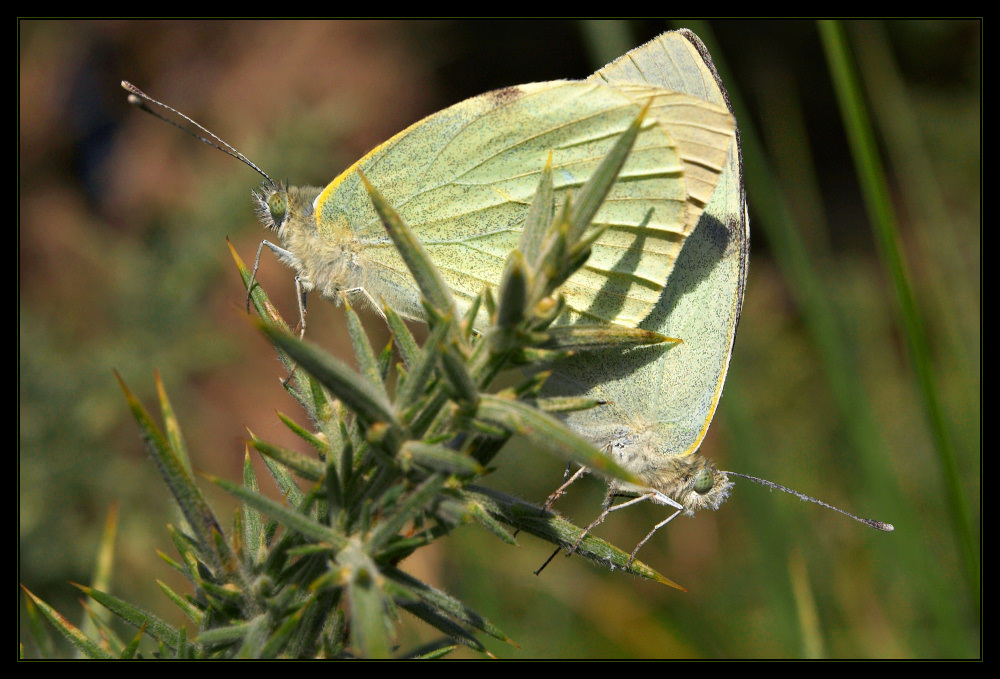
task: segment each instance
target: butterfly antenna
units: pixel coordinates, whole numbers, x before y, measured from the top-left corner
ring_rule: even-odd
[[[122,87],[129,92],[128,102],[137,108],[171,125],[209,145],[244,163],[263,176],[272,187],[277,187],[274,181],[262,170],[245,156],[223,140],[191,118],[172,107],[150,97],[127,81],[122,81]],[[181,117],[219,142],[217,144],[176,122],[158,113],[148,106],[146,102],[159,106]]]
[[[808,501],[830,509],[845,515],[874,529],[886,532],[893,532],[895,527],[891,524],[860,517],[807,495],[773,482],[744,474],[726,471],[722,474],[739,477],[752,481],[770,488],[779,490],[793,495],[804,501]]]

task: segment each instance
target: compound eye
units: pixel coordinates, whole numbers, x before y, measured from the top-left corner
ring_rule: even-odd
[[[282,224],[285,218],[287,211],[287,197],[284,191],[275,191],[269,197],[267,203],[270,215],[275,228],[279,228]]]
[[[695,477],[694,486],[695,492],[701,495],[708,493],[712,488],[714,484],[714,475],[707,469],[701,469]]]

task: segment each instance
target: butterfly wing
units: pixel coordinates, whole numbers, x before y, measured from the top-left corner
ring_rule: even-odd
[[[743,298],[749,251],[749,231],[738,134],[711,199],[692,234],[688,237],[656,306],[640,326],[682,341],[669,347],[637,350],[602,357],[590,355],[560,365],[551,390],[563,394],[585,393],[612,402],[610,406],[572,414],[567,419],[571,426],[603,444],[639,431],[653,430],[657,454],[688,455],[697,451],[715,412],[728,369]],[[621,57],[593,76],[614,85],[650,85],[680,91],[730,108],[727,96],[706,48],[690,30],[667,33]],[[691,143],[679,134],[675,135],[682,157]]]
[[[684,242],[704,209],[705,186],[718,180],[734,133],[734,122],[725,107],[642,83],[615,88],[599,82],[557,81],[519,86],[482,94],[424,119],[377,148],[328,186],[317,202],[318,222],[345,214],[360,244],[357,256],[369,294],[392,302],[404,287],[417,294],[403,262],[384,231],[354,170],[359,168],[384,195],[417,234],[460,303],[468,303],[487,285],[497,285],[507,256],[518,243],[527,210],[550,150],[557,201],[583,185],[620,135],[650,99],[656,114],[648,115],[632,153],[594,223],[610,226],[594,245],[591,259],[562,288],[573,316],[635,326],[647,316],[658,298]],[[701,135],[700,152],[687,142],[683,157],[675,136],[689,139]]]

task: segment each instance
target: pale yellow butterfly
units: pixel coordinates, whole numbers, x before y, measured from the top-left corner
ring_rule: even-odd
[[[595,243],[589,262],[561,288],[572,316],[636,326],[654,306],[686,236],[694,229],[722,169],[735,130],[732,118],[725,106],[648,85],[611,86],[600,82],[556,81],[517,86],[480,95],[419,121],[366,155],[323,189],[266,186],[257,196],[262,222],[277,232],[282,246],[266,243],[297,272],[303,292],[314,290],[336,301],[342,292],[361,293],[378,308],[384,303],[409,319],[421,318],[419,291],[380,221],[359,178],[359,169],[383,194],[420,239],[461,306],[466,305],[488,285],[497,285],[508,253],[516,247],[530,200],[550,151],[558,203],[586,181],[613,143],[650,99],[653,103],[631,155],[593,223],[611,226]]]
[[[603,406],[566,415],[567,424],[610,453],[615,461],[644,480],[643,487],[612,480],[603,520],[614,494],[636,495],[638,499],[616,506],[615,510],[646,498],[677,509],[645,538],[679,513],[691,514],[701,508],[717,509],[727,498],[733,486],[727,475],[746,476],[720,470],[698,451],[718,406],[729,365],[742,306],[749,254],[749,228],[740,141],[738,131],[710,201],[684,245],[655,307],[639,326],[681,341],[667,346],[580,356],[559,364],[547,387],[549,395],[587,395],[607,403]],[[706,47],[693,32],[683,30],[662,34],[599,70],[591,79],[615,86],[654,86],[682,92],[732,110],[728,97]],[[877,529],[892,530],[891,525],[859,519]],[[830,506],[770,482],[763,482],[826,506]]]
[[[600,408],[568,414],[567,423],[610,451],[616,460],[645,480],[649,487],[689,513],[704,507],[716,508],[726,499],[732,483],[708,459],[697,453],[716,409],[727,372],[743,298],[749,248],[749,233],[738,136],[733,142],[716,189],[694,232],[688,237],[657,304],[640,326],[682,341],[668,346],[625,352],[609,360],[587,355],[559,365],[552,389],[566,393],[583,392],[608,403]],[[646,84],[673,88],[722,106],[728,106],[727,97],[705,47],[693,32],[680,31],[664,34],[597,71],[593,78],[616,85]],[[625,489],[616,483],[613,490]]]
[[[565,200],[566,193],[582,186],[622,132],[647,103],[651,105],[631,154],[592,224],[610,226],[593,244],[590,260],[561,288],[571,317],[605,321],[634,327],[645,318],[657,300],[686,237],[691,233],[714,189],[735,133],[735,122],[724,105],[647,84],[611,85],[592,79],[588,81],[555,81],[515,86],[476,96],[421,120],[371,151],[324,188],[281,186],[268,179],[255,197],[262,224],[276,232],[282,244],[263,242],[296,271],[299,293],[316,292],[339,303],[342,292],[362,296],[379,309],[384,303],[406,318],[422,317],[419,290],[384,229],[361,182],[360,170],[383,194],[420,239],[462,308],[488,285],[497,285],[508,253],[516,247],[530,200],[551,151],[557,205]],[[123,82],[133,94],[182,115]],[[230,153],[267,175],[227,144]]]

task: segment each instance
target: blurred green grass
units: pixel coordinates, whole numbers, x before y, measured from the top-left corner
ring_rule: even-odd
[[[298,183],[324,184],[373,146],[422,116],[489,89],[529,81],[584,77],[609,59],[669,28],[688,25],[710,44],[735,102],[745,145],[752,237],[749,283],[722,409],[702,449],[723,467],[772,479],[863,515],[893,522],[897,532],[879,535],[834,513],[742,483],[719,512],[676,521],[644,548],[641,558],[691,590],[685,594],[560,557],[539,578],[532,575],[548,549],[525,535],[517,550],[466,527],[403,567],[465,600],[511,635],[523,649],[492,648],[503,657],[973,657],[981,655],[979,596],[961,556],[962,540],[909,352],[890,277],[879,258],[816,24],[808,22],[415,22],[21,22],[19,30],[19,579],[74,620],[77,596],[66,581],[90,581],[105,513],[117,500],[122,521],[111,590],[165,616],[172,614],[152,578],[172,578],[153,549],[171,550],[164,523],[173,518],[110,372],[153,393],[152,370],[161,370],[199,470],[238,479],[246,430],[290,446],[273,410],[292,410],[271,350],[242,319],[244,293],[225,250],[225,235],[249,258],[263,236],[247,199],[259,179],[248,169],[128,107],[118,81],[125,79],[196,118],[274,175]],[[929,367],[960,476],[959,498],[971,516],[973,546],[980,544],[981,28],[976,22],[847,23],[845,30],[867,92],[899,222],[900,243],[928,340]],[[531,451],[510,445],[498,458],[495,486],[540,501],[557,485],[562,469]],[[348,352],[339,310],[315,297],[310,304],[310,338],[343,356]],[[637,543],[663,510],[641,506],[613,517],[599,532],[622,547]],[[265,254],[262,281],[287,317],[295,314],[290,272]],[[559,510],[585,523],[597,512],[603,489],[592,478],[561,501]],[[386,332],[370,313],[369,330],[381,347]],[[427,628],[408,623],[407,640],[426,639]]]

